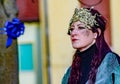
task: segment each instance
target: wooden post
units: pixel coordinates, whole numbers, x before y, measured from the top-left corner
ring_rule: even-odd
[[[12,44],[9,48],[6,48],[6,42],[7,36],[4,34],[5,35],[1,34],[0,34],[0,84],[19,84],[18,69],[18,51],[17,44],[17,40],[14,40]],[[4,24],[6,20],[11,20],[14,16],[15,18],[17,13],[16,4],[16,0],[0,0],[0,28],[3,28],[4,26]]]

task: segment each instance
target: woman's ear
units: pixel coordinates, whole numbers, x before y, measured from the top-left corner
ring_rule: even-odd
[[[94,34],[94,38],[96,39],[98,35],[98,33],[96,31]]]

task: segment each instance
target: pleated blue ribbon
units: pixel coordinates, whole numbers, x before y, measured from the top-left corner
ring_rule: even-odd
[[[11,21],[6,21],[4,27],[5,28],[0,28],[0,30],[4,31],[6,31],[1,33],[3,34],[7,34],[8,38],[7,36],[6,48],[8,48],[10,45],[11,47],[12,41],[12,39],[17,39],[19,36],[24,34],[25,27],[23,22],[22,22],[17,18],[12,18],[14,19],[10,22]]]

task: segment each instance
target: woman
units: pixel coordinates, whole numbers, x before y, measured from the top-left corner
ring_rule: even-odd
[[[106,24],[106,20],[105,19],[97,10],[90,8],[82,8],[78,9],[76,8],[73,16],[70,22],[70,23],[68,31],[68,35],[70,35],[71,40],[73,48],[77,50],[76,51],[73,57],[73,61],[71,66],[69,67],[62,80],[62,84],[120,84],[120,59],[118,55],[111,51],[111,50],[105,41],[104,37],[104,33]]]

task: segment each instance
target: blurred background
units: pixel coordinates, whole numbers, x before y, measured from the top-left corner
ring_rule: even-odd
[[[19,18],[25,23],[25,27],[26,27],[24,35],[18,38],[18,42],[19,60],[19,80],[20,84],[61,84],[61,80],[64,74],[66,69],[70,66],[72,60],[72,56],[74,52],[74,49],[72,48],[70,40],[68,35],[67,34],[67,30],[69,25],[69,21],[73,13],[75,8],[84,5],[80,4],[77,0],[17,0],[17,6],[19,10],[18,17]],[[106,40],[110,46],[116,53],[120,54],[120,26],[120,10],[119,12],[120,4],[119,6],[120,0],[107,0],[103,2],[102,2],[97,6],[94,7],[97,8],[102,11],[103,14],[108,20],[107,30],[106,31],[107,33],[105,34]],[[91,0],[82,0],[80,1],[86,1],[89,5]]]

